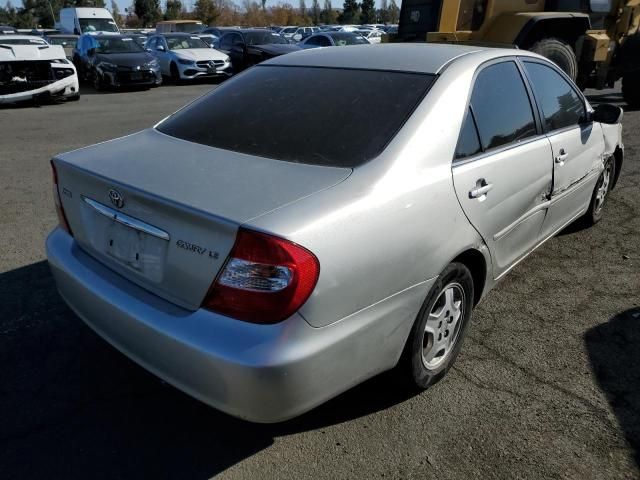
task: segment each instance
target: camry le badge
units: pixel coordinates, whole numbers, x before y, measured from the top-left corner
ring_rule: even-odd
[[[123,207],[124,205],[124,197],[117,190],[111,189],[110,189],[108,193],[110,201],[115,207],[119,209]]]

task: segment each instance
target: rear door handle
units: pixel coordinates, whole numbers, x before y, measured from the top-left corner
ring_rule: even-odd
[[[481,177],[476,183],[476,188],[475,188],[469,192],[469,198],[474,199],[472,198],[477,198],[481,197],[485,195],[493,188],[493,184],[487,183],[485,179]]]
[[[560,149],[559,154],[559,155],[555,157],[555,163],[559,164],[560,166],[564,165],[565,160],[568,158],[568,154],[566,153],[565,149]]]

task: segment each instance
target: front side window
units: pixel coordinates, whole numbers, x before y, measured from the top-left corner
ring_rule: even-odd
[[[473,31],[480,29],[485,19],[488,0],[462,0],[460,3],[460,7],[457,25],[457,30],[464,31],[472,30]]]
[[[532,107],[522,78],[514,61],[508,61],[486,67],[477,76],[472,95],[471,104],[479,132],[483,151],[523,140],[537,134]]]
[[[163,133],[192,142],[232,151],[279,160],[301,163],[349,168],[357,166],[379,155],[402,126],[434,82],[434,75],[399,72],[328,68],[297,67],[258,65],[235,77],[167,119],[156,128]]]
[[[542,108],[546,130],[550,131],[578,125],[585,119],[585,105],[582,99],[564,78],[550,67],[535,62],[524,62],[525,68],[531,80],[535,94]]]

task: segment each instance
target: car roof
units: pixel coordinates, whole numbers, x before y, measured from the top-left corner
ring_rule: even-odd
[[[435,74],[450,62],[458,57],[484,51],[495,50],[498,57],[507,54],[521,54],[521,51],[505,49],[491,49],[484,47],[432,43],[434,44],[391,44],[369,45],[354,45],[347,48],[325,49],[308,49],[277,57],[269,60],[262,64],[289,66],[307,66],[398,71]]]
[[[189,37],[198,36],[199,32],[190,33],[182,32],[168,32],[164,33],[159,33],[153,34],[153,36],[158,35],[156,36],[171,37]]]

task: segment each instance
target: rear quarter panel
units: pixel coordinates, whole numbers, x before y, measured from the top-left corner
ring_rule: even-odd
[[[483,248],[482,240],[462,212],[453,188],[451,163],[474,69],[458,68],[438,79],[425,99],[381,156],[356,169],[346,181],[329,189],[248,222],[250,227],[284,236],[310,249],[320,260],[320,277],[314,293],[300,311],[303,316],[312,326],[320,327],[328,325],[385,300],[397,293],[417,286],[437,276],[452,259],[468,248]],[[414,304],[410,318],[414,318],[421,304]]]

